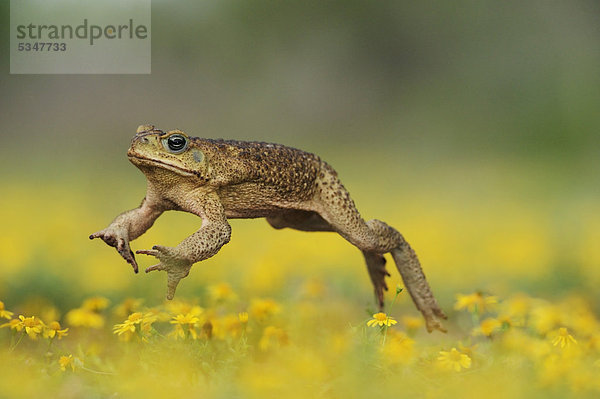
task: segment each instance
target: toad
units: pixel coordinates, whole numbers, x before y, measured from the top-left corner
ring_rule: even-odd
[[[384,290],[388,289],[384,278],[390,274],[386,271],[384,254],[390,253],[409,293],[417,308],[424,315],[427,330],[445,331],[440,321],[446,317],[433,295],[414,251],[404,238],[396,229],[377,219],[365,221],[333,168],[314,154],[277,144],[191,137],[179,130],[161,131],[150,125],[141,125],[137,130],[127,154],[130,161],[143,172],[147,179],[147,191],[140,207],[119,214],[108,227],[91,235],[90,239],[99,238],[112,247],[138,272],[138,267],[130,242],[148,230],[162,213],[169,210],[191,212],[203,220],[200,229],[173,247],[158,245],[146,250],[137,250],[136,253],[154,256],[160,262],[147,268],[146,272],[163,271],[167,273],[167,299],[173,299],[179,281],[188,275],[193,264],[213,256],[230,240],[231,228],[228,219],[241,218],[265,218],[274,229],[290,228],[303,231],[335,232],[362,251],[380,310],[384,308]]]

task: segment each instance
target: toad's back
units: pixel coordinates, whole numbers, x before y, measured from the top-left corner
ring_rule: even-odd
[[[324,168],[330,169],[319,157],[313,154],[283,145],[260,142],[251,142],[231,140],[194,139],[193,145],[197,145],[204,152],[211,167],[214,180],[219,186],[219,194],[226,208],[271,208],[269,204],[280,206],[287,202],[291,203],[308,200],[315,195],[315,181]]]

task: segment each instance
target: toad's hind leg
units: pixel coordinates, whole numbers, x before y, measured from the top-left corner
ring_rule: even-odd
[[[277,229],[290,228],[302,231],[313,231],[330,232],[337,231],[326,220],[317,213],[313,211],[295,210],[287,210],[267,217],[267,220],[271,226]],[[362,251],[366,262],[369,275],[373,285],[375,294],[380,310],[383,310],[384,304],[384,295],[383,290],[389,290],[385,281],[385,277],[390,275],[385,268],[386,261],[383,255],[373,252]]]
[[[407,289],[417,308],[423,315],[426,321],[427,330],[430,332],[436,329],[446,332],[438,318],[446,319],[447,317],[439,306],[429,286],[417,256],[415,252],[405,239],[398,231],[379,220],[373,219],[366,222],[371,230],[380,237],[380,242],[385,243],[384,250],[389,248],[390,245],[394,246],[389,250]]]
[[[316,206],[318,212],[332,227],[336,231],[351,243],[363,251],[373,281],[372,270],[382,270],[383,254],[391,253],[397,268],[412,299],[418,309],[424,316],[427,328],[430,332],[434,329],[445,331],[438,318],[446,318],[433,295],[422,269],[419,261],[414,251],[399,232],[385,223],[375,219],[365,222],[361,217],[347,191],[338,179],[336,173],[330,168],[326,168],[321,178],[317,181],[318,191]],[[384,303],[381,295],[380,307]]]

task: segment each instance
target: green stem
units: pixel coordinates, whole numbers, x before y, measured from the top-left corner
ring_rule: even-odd
[[[396,290],[396,294],[393,300],[391,306],[390,304],[390,309],[392,308],[395,303],[397,298],[399,295],[403,290],[402,288],[397,288]]]
[[[479,312],[479,308],[476,304],[474,310],[471,314],[472,320],[474,327],[475,327],[479,326],[480,322]]]
[[[87,368],[83,366],[80,366],[79,368],[85,371],[87,371],[95,374],[106,375],[116,375],[116,373],[99,371]]]
[[[384,346],[386,341],[388,327],[387,322],[383,327],[383,333],[382,346]],[[391,309],[395,303],[399,295],[403,290],[402,288],[397,288],[396,290],[396,294],[390,306],[390,311]]]
[[[158,332],[156,329],[152,328],[152,334],[159,336],[159,337],[164,339],[165,337],[166,339],[166,336]]]
[[[15,349],[19,344],[22,340],[25,334],[25,332],[23,331],[17,342],[9,349],[9,352],[11,352],[15,350]]]
[[[51,347],[54,341],[54,338],[56,337],[53,337],[49,339],[48,348],[47,347],[47,352],[50,352]]]

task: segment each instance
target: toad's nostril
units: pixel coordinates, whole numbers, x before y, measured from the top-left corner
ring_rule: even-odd
[[[149,141],[146,137],[142,137],[140,140],[143,144],[147,144]]]

